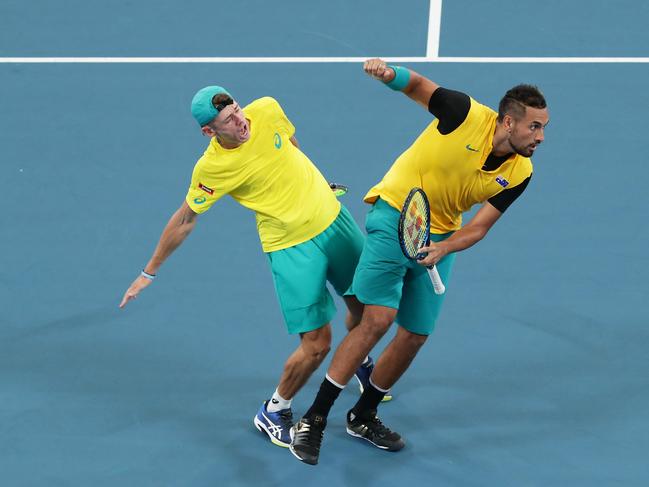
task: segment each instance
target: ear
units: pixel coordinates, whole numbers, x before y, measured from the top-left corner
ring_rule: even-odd
[[[513,117],[509,114],[505,114],[503,118],[503,126],[507,132],[511,132],[512,129],[515,121]]]
[[[201,129],[202,134],[210,138],[216,136],[216,132],[209,126],[202,126]]]

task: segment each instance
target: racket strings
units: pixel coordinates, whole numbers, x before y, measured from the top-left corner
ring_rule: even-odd
[[[413,257],[417,255],[420,248],[424,245],[427,232],[427,219],[424,213],[426,206],[420,197],[414,197],[409,203],[405,213],[404,230],[403,240],[407,251]]]

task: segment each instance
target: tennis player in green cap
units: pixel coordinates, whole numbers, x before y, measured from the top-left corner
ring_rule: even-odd
[[[204,135],[210,138],[207,149],[195,165],[187,194],[180,208],[171,216],[150,259],[123,296],[120,308],[137,297],[142,290],[152,284],[162,264],[195,228],[198,215],[206,211],[226,194],[255,213],[261,245],[268,258],[276,291],[288,332],[300,336],[300,344],[286,362],[278,386],[270,398],[262,404],[253,421],[257,429],[267,434],[275,445],[289,447],[292,422],[291,400],[321,363],[330,349],[332,337],[330,322],[335,312],[334,302],[326,286],[328,281],[347,304],[346,326],[351,330],[360,320],[363,307],[349,291],[365,238],[348,211],[337,199],[323,175],[301,150],[295,137],[295,128],[277,101],[270,97],[259,98],[243,108],[223,87],[209,86],[198,91],[192,100],[191,110]],[[373,364],[368,356],[358,372],[360,380],[368,380]],[[271,324],[262,323],[259,330],[260,339],[275,331]],[[213,243],[206,244],[206,252],[211,252]]]

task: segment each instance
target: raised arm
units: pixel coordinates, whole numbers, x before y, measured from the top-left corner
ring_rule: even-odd
[[[365,72],[373,78],[383,82],[396,91],[401,91],[413,100],[428,110],[431,95],[439,88],[439,85],[425,77],[407,68],[389,65],[381,59],[377,58],[365,61],[363,68]]]
[[[125,293],[119,307],[122,308],[131,300],[137,298],[139,292],[151,284],[158,270],[173,251],[178,248],[194,228],[197,220],[197,214],[190,208],[185,201],[181,206],[172,216],[169,220],[159,240],[152,257],[144,268],[142,273],[132,283]]]

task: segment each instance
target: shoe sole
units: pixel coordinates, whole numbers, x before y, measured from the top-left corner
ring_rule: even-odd
[[[289,449],[292,454],[299,460],[304,463],[310,465],[317,465],[318,462],[316,460],[315,462],[309,461],[306,459],[301,458],[295,451],[292,445],[289,445]]]
[[[347,426],[346,430],[348,434],[354,437],[362,439],[368,442],[374,446],[382,450],[394,452],[401,450],[405,445],[406,444],[402,442],[401,446],[397,448],[391,448],[386,446],[382,446],[375,443],[369,439],[355,432],[348,427]]]
[[[316,460],[315,462],[309,461],[300,457],[296,451],[294,449],[292,444],[290,444],[289,447],[290,452],[300,461],[309,465],[317,465],[318,461]],[[293,441],[294,435],[294,431],[292,427],[290,431],[291,441]]]
[[[388,402],[392,400],[393,398],[392,394],[388,393],[382,398],[381,402]],[[364,389],[364,388],[361,381],[360,380],[356,375],[354,375],[359,385],[359,389],[361,394],[363,393]]]
[[[266,427],[264,423],[259,420],[256,415],[253,420],[253,423],[257,429],[261,432],[266,434],[272,443],[280,447],[285,448],[289,448],[290,444],[282,442],[273,436]],[[292,440],[293,436],[291,427],[290,435]]]

